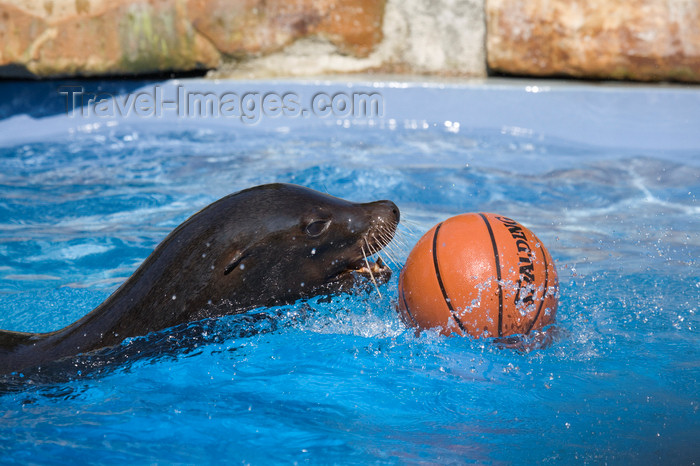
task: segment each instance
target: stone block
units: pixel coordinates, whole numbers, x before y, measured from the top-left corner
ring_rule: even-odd
[[[486,0],[487,36],[487,58],[489,67],[495,71],[509,74],[533,76],[567,76],[603,79],[627,79],[647,81],[670,80],[700,82],[700,2],[696,0],[632,0],[626,1],[592,0]]]

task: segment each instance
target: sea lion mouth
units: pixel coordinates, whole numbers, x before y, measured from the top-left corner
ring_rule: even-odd
[[[385,264],[381,256],[378,256],[374,262],[368,258],[360,259],[349,266],[347,270],[341,272],[340,276],[347,274],[365,278],[380,284],[386,283],[391,278],[392,272],[391,268]]]
[[[375,231],[363,237],[360,243],[360,253],[358,257],[349,261],[345,269],[338,273],[333,281],[339,283],[341,289],[362,285],[372,286],[379,291],[378,286],[389,281],[392,275],[392,270],[384,261],[379,252],[392,241],[396,226],[395,224],[388,228],[383,228],[378,231]]]
[[[388,282],[392,275],[392,270],[385,262],[385,258],[394,263],[391,248],[388,248],[394,238],[399,223],[400,215],[397,205],[390,201],[377,201],[361,205],[370,218],[364,225],[364,232],[357,236],[352,244],[346,246],[336,262],[340,267],[333,272],[327,283],[327,289],[344,292],[354,287],[375,288],[381,297],[379,285]]]

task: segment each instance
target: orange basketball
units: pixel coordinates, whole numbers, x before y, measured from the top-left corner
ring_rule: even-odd
[[[541,241],[529,230],[510,218],[488,213],[469,213],[456,216],[436,225],[420,239],[409,255],[399,278],[399,311],[406,325],[422,328],[440,328],[443,334],[470,335],[474,337],[496,337],[528,333],[554,323],[558,299],[558,280],[554,262]]]

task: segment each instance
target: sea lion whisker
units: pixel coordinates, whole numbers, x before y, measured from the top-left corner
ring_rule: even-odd
[[[372,272],[372,267],[371,267],[367,256],[365,252],[364,247],[361,247],[361,248],[363,254],[367,269],[369,273],[371,280],[373,283],[381,299],[382,296],[377,283]]]
[[[381,231],[376,233],[379,238],[379,242],[373,233],[372,238],[375,244],[384,244],[384,246],[375,248],[368,243],[367,244],[368,248],[372,254],[370,255],[375,255],[379,258],[376,260],[377,265],[383,265],[387,267],[391,270],[391,267],[386,263],[387,261],[394,262],[387,250],[387,246],[388,248],[391,238],[387,238],[385,232]],[[386,261],[384,258],[383,254],[386,254]]]
[[[387,253],[383,250],[382,251],[377,253],[378,258],[376,262],[377,262],[377,264],[387,268],[392,271],[392,266],[389,264],[394,264],[392,265],[396,266],[396,264],[392,257]],[[386,253],[386,259],[383,254],[384,253]]]
[[[400,249],[408,251],[410,249],[406,236],[408,233],[403,229],[397,229],[396,233],[392,235],[391,243],[392,245],[400,248]]]
[[[396,259],[396,256],[393,245],[387,245],[382,251],[386,257],[388,262],[390,262],[396,269],[400,269],[400,265]]]
[[[379,252],[382,248],[378,246],[380,244],[384,242],[380,239],[382,238],[377,239],[377,236],[373,233],[370,235],[372,236],[373,244],[371,245],[368,244],[368,247],[372,255],[373,255]]]
[[[376,252],[370,243],[366,235],[363,239],[364,239],[365,244],[367,247],[367,253],[365,259],[367,259],[367,256],[371,256],[377,253]],[[372,236],[372,240],[376,243],[376,239],[373,234]],[[363,247],[363,253],[365,253],[364,246]]]
[[[412,244],[414,243],[420,235],[412,226],[418,226],[418,223],[411,220],[403,220],[397,226],[395,234],[394,239],[400,242],[408,242]],[[410,239],[412,241],[407,241]]]
[[[385,244],[385,247],[393,247],[397,244],[395,240],[397,239],[393,231],[389,230],[384,230],[380,233],[382,233],[382,239]],[[405,242],[403,242],[400,238],[399,242],[405,244]]]
[[[392,249],[394,247],[391,243],[391,238],[384,229],[378,232],[378,236],[381,243],[385,244],[383,248],[376,252],[379,257],[383,252],[386,257],[387,261],[392,262],[398,269],[398,264],[394,257]]]

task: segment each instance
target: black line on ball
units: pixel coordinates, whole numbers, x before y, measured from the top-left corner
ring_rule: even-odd
[[[479,213],[479,214],[485,223],[491,239],[495,260],[498,288],[499,309],[498,316],[498,336],[502,338],[503,305],[503,295],[501,283],[502,282],[500,262],[496,240],[491,226],[487,218],[483,213]]]
[[[541,301],[536,314],[533,320],[532,320],[528,329],[525,333],[526,335],[530,333],[540,315],[547,295],[548,285],[548,264],[546,256],[542,243],[538,240],[543,257],[545,272],[544,290]]]
[[[451,304],[451,301],[447,294],[442,280],[438,263],[437,252],[437,239],[439,231],[442,225],[442,222],[437,225],[434,235],[432,248],[433,252],[433,259],[435,271],[439,286],[441,290],[444,299],[450,311],[453,318],[454,318],[462,332],[468,333],[460,319],[458,317],[454,309]]]
[[[404,305],[404,307],[408,316],[413,324],[414,327],[418,327],[418,324],[412,314],[408,305],[407,301],[405,297],[405,291],[402,287],[401,290],[401,298]]]

